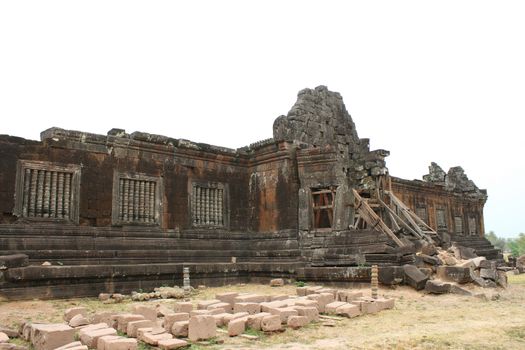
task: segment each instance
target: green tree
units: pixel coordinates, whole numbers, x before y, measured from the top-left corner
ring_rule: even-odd
[[[497,235],[492,231],[488,232],[490,233],[485,234],[485,237],[490,241],[493,246],[504,251],[507,247],[508,249],[508,243],[506,239],[501,237],[497,237]]]
[[[508,239],[507,244],[507,245],[513,256],[518,257],[525,254],[525,233],[520,233],[517,238],[512,239]]]

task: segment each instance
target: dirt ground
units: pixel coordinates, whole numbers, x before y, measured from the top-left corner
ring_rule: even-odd
[[[313,324],[299,330],[287,329],[281,333],[267,335],[261,332],[251,333],[260,337],[257,341],[236,337],[232,339],[221,333],[210,345],[192,345],[189,349],[221,349],[273,349],[277,350],[320,349],[525,349],[525,274],[520,276],[509,275],[510,286],[505,290],[472,289],[476,293],[483,293],[485,297],[460,296],[451,294],[437,296],[420,293],[406,287],[399,287],[395,289],[381,288],[380,294],[396,298],[396,307],[392,310],[386,310],[374,315],[366,315],[355,318],[335,321],[335,325],[328,327],[321,323]],[[92,311],[109,310],[127,311],[131,309],[132,301],[116,304],[104,304],[93,298],[42,301],[38,300],[0,303],[0,324],[15,326],[26,320],[52,322],[61,322],[64,309],[81,305]],[[198,291],[191,300],[210,299],[217,293],[228,291],[251,292],[269,294],[295,294],[295,287],[291,285],[279,288],[270,288],[269,286],[249,284],[204,289]],[[146,302],[172,304],[177,300],[157,300]],[[148,346],[140,346],[141,350],[146,350]],[[365,294],[370,292],[364,288]]]

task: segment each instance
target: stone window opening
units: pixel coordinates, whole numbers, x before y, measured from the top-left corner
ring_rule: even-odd
[[[436,209],[436,216],[437,230],[440,231],[447,231],[448,229],[447,225],[446,212],[444,208],[440,208]]]
[[[161,200],[161,186],[162,182],[160,177],[153,177],[141,174],[137,174],[115,173],[114,177],[113,214],[113,224],[118,225],[159,225],[161,216],[160,214]]]
[[[333,227],[334,217],[334,204],[335,196],[336,192],[335,187],[325,187],[321,188],[312,188],[313,214],[313,229],[329,229]]]
[[[426,206],[422,206],[422,205],[416,207],[416,215],[428,225],[428,215]]]
[[[65,165],[42,161],[32,161],[20,160],[18,164],[16,183],[15,205],[14,214],[20,217],[33,220],[37,220],[66,221],[78,223],[79,211],[80,166],[71,164]]]
[[[207,183],[193,183],[191,193],[191,214],[192,226],[197,227],[226,227],[226,194],[225,187],[222,183],[209,182]]]
[[[463,234],[463,220],[461,216],[455,216],[454,219],[455,233],[460,235]]]
[[[473,216],[469,216],[468,221],[469,235],[473,236],[476,235],[477,235],[477,221],[475,217]]]

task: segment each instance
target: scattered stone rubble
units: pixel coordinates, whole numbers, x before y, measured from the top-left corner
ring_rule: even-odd
[[[111,312],[107,311],[90,314],[85,307],[75,307],[64,310],[64,323],[46,324],[28,322],[23,324],[19,332],[4,327],[0,327],[0,343],[7,343],[10,338],[20,337],[30,342],[35,350],[86,350],[90,349],[105,350],[137,350],[139,341],[164,350],[183,348],[193,343],[212,339],[219,333],[227,333],[229,337],[243,336],[249,339],[257,339],[257,337],[242,334],[248,329],[266,332],[280,332],[287,328],[294,330],[303,327],[312,322],[321,322],[329,326],[342,317],[352,318],[365,314],[372,314],[394,307],[394,299],[379,297],[375,299],[364,296],[361,291],[332,289],[319,286],[296,287],[296,295],[264,295],[248,293],[227,292],[215,295],[215,299],[198,301],[195,306],[192,302],[186,301],[177,302],[172,306],[139,304],[133,305],[130,312]],[[27,347],[10,344],[5,346],[1,344],[0,349],[19,350],[27,350]],[[283,286],[285,281],[273,280],[272,285]]]

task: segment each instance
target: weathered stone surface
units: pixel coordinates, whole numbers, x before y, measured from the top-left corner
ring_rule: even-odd
[[[495,269],[485,268],[481,268],[480,271],[480,277],[485,279],[489,279],[493,281],[495,281],[497,277],[497,270]]]
[[[303,316],[307,317],[309,323],[312,322],[317,322],[319,319],[319,312],[317,308],[316,307],[300,306],[296,306],[298,305],[292,307],[297,311],[299,316]]]
[[[89,320],[83,315],[82,314],[78,314],[74,316],[73,316],[69,322],[69,325],[72,327],[77,327],[89,324]]]
[[[80,335],[80,340],[82,343],[90,348],[93,348],[97,346],[97,342],[100,337],[108,335],[117,335],[117,331],[115,329],[111,328],[103,328],[101,329],[95,329],[86,331],[81,334]]]
[[[33,324],[31,327],[31,341],[35,350],[52,350],[61,346],[65,345],[74,341],[75,330],[69,326],[64,324]]]
[[[425,291],[429,293],[436,294],[442,294],[449,293],[451,288],[451,284],[436,280],[428,280],[425,285]]]
[[[117,328],[120,332],[124,332],[127,331],[127,327],[128,323],[134,321],[143,320],[146,318],[142,315],[136,314],[130,314],[128,315],[122,315],[117,318],[118,322]]]
[[[211,300],[203,300],[198,302],[197,305],[197,309],[200,310],[205,310],[211,305],[220,303],[222,301],[215,299]]]
[[[217,313],[226,312],[231,313],[232,311],[232,305],[228,303],[222,302],[218,302],[220,303],[213,304],[208,306],[206,310],[210,311],[215,314]],[[219,312],[216,311],[219,310],[223,310]]]
[[[173,335],[168,333],[163,333],[155,334],[151,333],[147,332],[149,333],[144,333],[141,338],[142,341],[148,344],[155,346],[157,346],[159,341],[173,338]]]
[[[421,250],[422,255],[433,256],[437,254],[437,250],[434,244],[431,244],[427,242],[426,242],[422,245]]]
[[[138,335],[137,333],[140,328],[146,328],[150,327],[152,328],[157,326],[156,322],[149,320],[139,320],[135,321],[131,321],[127,323],[126,333],[128,336],[136,338]],[[167,328],[170,329],[172,328]]]
[[[98,297],[100,301],[106,301],[110,299],[111,298],[111,294],[109,293],[100,293]]]
[[[462,295],[467,296],[471,296],[472,294],[470,291],[464,288],[462,288],[454,284],[452,284],[450,289],[450,293]]]
[[[273,287],[280,287],[284,286],[284,280],[281,278],[277,278],[279,279],[272,279],[270,282],[270,286]]]
[[[261,330],[261,323],[263,318],[267,316],[271,316],[271,314],[266,312],[262,312],[257,314],[253,315],[246,316],[247,320],[246,323],[246,327],[254,330],[257,331]]]
[[[308,287],[297,287],[296,290],[296,294],[299,296],[306,296],[307,288]]]
[[[230,304],[233,308],[233,306],[235,299],[239,294],[238,292],[227,292],[223,293],[217,294],[215,296],[215,299],[219,300],[222,302]]]
[[[281,330],[281,319],[279,315],[269,315],[271,316],[266,316],[262,318],[261,323],[261,329],[266,332],[270,332],[277,331]]]
[[[174,314],[169,314],[165,315],[164,320],[164,328],[169,331],[170,331],[174,323],[175,322],[184,321],[188,321],[190,317],[189,313],[172,313]]]
[[[3,332],[0,332],[0,343],[5,343],[9,341],[9,339],[8,335]]]
[[[330,303],[334,301],[334,297],[333,294],[329,293],[322,293],[320,294],[311,294],[307,296],[308,299],[317,301],[318,303],[318,308],[321,313],[325,312],[325,306]]]
[[[56,350],[64,350],[69,349],[76,348],[84,346],[87,350],[87,347],[83,345],[82,344],[80,341],[75,341],[64,345],[60,347],[55,349]]]
[[[136,350],[138,346],[137,341],[137,339],[127,338],[122,338],[118,339],[113,339],[106,342],[105,346],[105,350]]]
[[[163,350],[169,350],[183,348],[189,345],[188,342],[180,339],[164,339],[158,341],[158,347]]]
[[[287,320],[287,326],[293,329],[298,329],[308,324],[308,318],[305,316],[290,316]]]
[[[421,290],[421,289],[425,288],[426,281],[428,280],[428,276],[423,273],[416,267],[412,265],[404,265],[403,268],[405,275],[405,283],[417,290]]]
[[[436,257],[423,254],[420,254],[419,257],[426,263],[435,266],[440,265],[440,260]]]
[[[24,254],[13,254],[9,255],[0,255],[0,270],[2,269],[20,267],[28,266],[29,264],[29,260],[28,255]]]
[[[91,318],[91,322],[89,323],[95,324],[104,323],[108,326],[111,327],[113,326],[113,322],[112,320],[118,313],[108,311],[104,311],[102,312],[98,312],[94,314]]]
[[[20,334],[19,333],[17,330],[4,326],[0,325],[0,332],[2,332],[6,334],[9,338],[15,338],[19,337]]]
[[[267,300],[266,296],[255,294],[247,294],[243,295],[238,295],[238,296],[234,298],[234,303],[239,303],[248,302],[259,303],[266,302]]]
[[[280,318],[282,323],[285,324],[290,316],[297,316],[299,312],[292,307],[285,307],[283,308],[271,308],[267,311],[269,312],[273,315],[278,315]]]
[[[246,327],[247,316],[242,318],[240,318],[230,321],[228,324],[227,331],[228,329],[228,334],[230,337],[235,336],[237,336],[241,334],[245,331]]]
[[[460,283],[462,284],[471,282],[470,270],[471,269],[457,266],[438,266],[436,272],[438,278],[444,281],[450,281]]]
[[[98,350],[106,350],[106,346],[107,342],[111,340],[123,338],[121,336],[115,335],[107,335],[98,338],[96,348]]]
[[[348,303],[346,302],[338,301],[327,304],[325,307],[325,313],[330,314],[335,314],[337,309],[338,308]]]
[[[189,312],[190,317],[194,316],[205,315],[210,315],[213,313],[209,310],[193,310]]]
[[[133,314],[141,315],[146,319],[152,321],[156,321],[157,319],[157,311],[155,307],[150,307],[142,305],[134,305],[132,311],[133,309]]]
[[[187,321],[180,321],[174,322],[171,328],[171,334],[172,334],[176,337],[188,337],[188,334],[189,320]]]
[[[223,327],[221,326],[225,325],[225,321],[224,320],[226,316],[231,315],[230,313],[221,313],[219,314],[214,314],[212,315],[214,318],[216,322],[216,326],[219,327]]]
[[[233,312],[235,313],[242,312],[246,312],[249,314],[255,314],[261,312],[261,304],[257,303],[235,303],[234,306]]]
[[[178,302],[174,304],[174,311],[177,312],[183,312],[190,313],[193,309],[193,304],[190,302]]]
[[[199,316],[192,316],[189,321],[188,338],[192,341],[205,340],[216,336],[216,329],[215,320],[212,316],[203,315]]]
[[[74,316],[79,315],[79,314],[84,316],[85,318],[87,315],[87,309],[84,307],[75,307],[67,309],[66,309],[64,313],[64,320],[67,322],[69,322]]]
[[[335,313],[338,315],[344,316],[350,318],[356,317],[362,314],[361,309],[359,305],[355,305],[350,303],[346,303],[345,305],[340,306],[337,308]]]
[[[224,316],[223,319],[223,323],[226,325],[228,325],[231,321],[236,319],[246,317],[250,315],[246,312],[237,312],[239,313],[229,314]]]
[[[496,276],[496,283],[500,286],[504,288],[507,288],[508,286],[508,278],[506,272],[498,270],[497,269]]]

